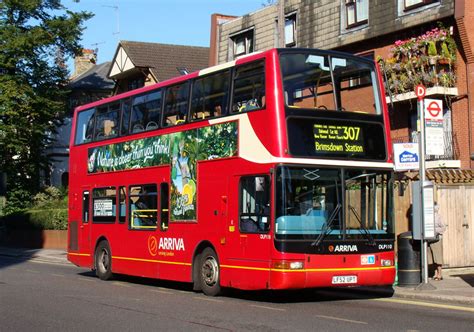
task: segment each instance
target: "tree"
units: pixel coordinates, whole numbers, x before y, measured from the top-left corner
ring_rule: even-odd
[[[61,0],[1,0],[0,5],[0,156],[0,171],[7,174],[9,192],[21,189],[34,194],[39,188],[39,180],[40,172],[47,162],[42,152],[55,128],[59,124],[67,109],[66,105],[68,74],[62,58],[80,54],[81,50],[80,39],[84,30],[83,23],[93,16],[89,12],[71,12],[61,4]]]

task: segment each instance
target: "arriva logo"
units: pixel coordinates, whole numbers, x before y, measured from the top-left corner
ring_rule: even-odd
[[[159,245],[159,249],[162,250],[169,250],[184,251],[185,249],[184,242],[182,238],[160,238]]]
[[[336,245],[334,248],[334,252],[357,252],[358,250],[357,245]]]

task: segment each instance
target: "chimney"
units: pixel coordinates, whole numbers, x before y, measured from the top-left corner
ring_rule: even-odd
[[[97,55],[95,51],[90,49],[83,49],[82,54],[83,55],[76,56],[74,60],[74,72],[72,76],[72,78],[74,78],[78,76],[95,66],[97,59]]]

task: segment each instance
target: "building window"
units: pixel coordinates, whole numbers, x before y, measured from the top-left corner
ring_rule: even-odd
[[[296,14],[290,14],[292,15],[288,15],[285,19],[285,46],[287,47],[291,47],[296,46]]]
[[[231,38],[233,46],[233,57],[235,58],[242,55],[251,53],[254,51],[253,40],[254,31],[251,29],[233,36]]]
[[[439,0],[403,0],[404,2],[404,10],[407,11],[420,7],[426,5],[434,3],[439,2]]]
[[[364,24],[368,23],[368,0],[345,0],[346,16],[347,28],[350,28]]]
[[[142,77],[138,77],[140,78],[131,79],[127,84],[127,91],[129,91],[134,90],[139,88],[144,87],[145,83],[145,79]]]

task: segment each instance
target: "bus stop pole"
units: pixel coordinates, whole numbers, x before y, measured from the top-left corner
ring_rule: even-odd
[[[420,213],[421,223],[420,221],[421,229],[421,252],[422,274],[422,283],[427,285],[428,281],[427,250],[427,242],[425,238],[425,232],[424,193],[424,185],[426,178],[425,167],[425,127],[424,104],[424,98],[418,98],[418,109],[420,122],[419,143],[419,156],[420,154],[419,163],[420,199]]]

